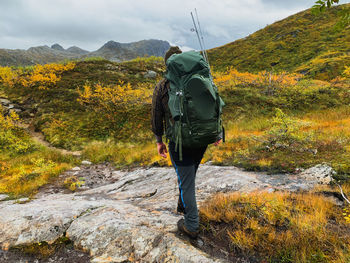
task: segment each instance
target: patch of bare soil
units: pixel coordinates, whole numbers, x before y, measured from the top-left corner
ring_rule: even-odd
[[[222,259],[229,262],[238,263],[259,263],[264,262],[259,258],[254,256],[241,254],[241,252],[236,250],[231,246],[229,241],[226,237],[228,227],[226,223],[220,223],[215,226],[215,230],[212,229],[213,232],[205,230],[205,228],[202,228],[197,240],[190,240],[191,244],[199,249],[200,249],[214,258]],[[214,236],[213,231],[215,234]]]
[[[65,182],[69,178],[74,178],[80,182],[80,183],[76,190],[77,192],[86,190],[98,187],[103,185],[110,184],[118,180],[118,177],[116,173],[113,165],[109,163],[98,163],[100,164],[83,165],[76,167],[61,174],[55,181],[40,188],[36,198],[40,198],[40,196],[45,195],[59,193],[71,193],[73,192],[64,186]]]

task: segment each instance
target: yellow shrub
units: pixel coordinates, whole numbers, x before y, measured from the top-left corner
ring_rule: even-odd
[[[33,71],[29,74],[21,76],[18,81],[22,86],[27,87],[36,87],[39,89],[48,89],[57,83],[61,78],[61,74],[66,71],[74,69],[76,63],[71,62],[64,65],[62,64],[51,64],[41,65],[39,64],[34,66]]]
[[[29,139],[27,135],[23,133],[23,132],[16,124],[17,121],[19,121],[19,116],[14,112],[7,116],[5,116],[0,112],[0,149],[5,150],[9,150],[15,153],[23,153],[29,151],[33,148],[33,143]]]
[[[350,66],[345,66],[345,69],[343,73],[345,77],[350,78]]]
[[[214,78],[215,82],[219,85],[230,86],[234,86],[241,85],[246,86],[253,85],[259,87],[277,86],[282,88],[288,86],[292,86],[296,84],[301,77],[301,74],[288,74],[284,72],[278,74],[272,73],[266,71],[262,71],[256,74],[254,74],[247,72],[240,72],[233,68],[230,69],[223,73],[218,72],[214,73]]]
[[[30,87],[36,87],[39,89],[48,89],[56,84],[61,78],[61,74],[66,71],[74,69],[75,63],[71,62],[66,64],[51,64],[41,65],[39,64],[29,69],[12,69],[8,67],[0,67],[0,82],[1,82],[10,87],[16,84],[20,85],[27,88]]]
[[[9,67],[0,67],[0,82],[1,82],[8,86],[12,86],[15,82],[18,76],[17,77],[17,72],[13,70]]]
[[[122,131],[130,131],[130,129],[140,129],[141,125],[147,121],[148,121],[148,117],[145,106],[150,105],[152,92],[151,88],[151,84],[141,83],[134,87],[129,83],[120,82],[119,84],[112,86],[105,86],[101,84],[96,84],[92,86],[85,84],[82,91],[78,90],[79,95],[78,102],[96,112],[107,122],[114,135],[122,137]]]

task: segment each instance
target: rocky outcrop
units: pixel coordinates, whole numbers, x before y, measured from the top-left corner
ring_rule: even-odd
[[[170,168],[140,168],[130,172],[116,171],[109,164],[105,167],[90,165],[85,161],[85,165],[65,173],[63,177],[75,176],[80,177],[84,176],[85,185],[75,193],[67,192],[67,189],[52,186],[42,189],[36,198],[29,202],[19,203],[14,200],[0,202],[0,245],[3,250],[11,247],[45,241],[51,243],[65,235],[73,241],[76,247],[90,253],[92,257],[92,262],[125,262],[134,260],[140,262],[222,262],[222,260],[212,258],[197,248],[191,245],[188,240],[178,235],[176,224],[181,217],[175,212],[178,192],[175,172]],[[273,191],[277,189],[294,191],[311,188],[316,182],[306,181],[297,175],[271,175],[246,172],[234,167],[223,167],[204,165],[199,168],[197,176],[197,201],[201,202],[217,191],[224,192],[233,191],[248,192],[256,190]]]
[[[329,184],[333,179],[333,177],[336,173],[334,169],[328,165],[326,164],[320,164],[305,170],[301,172],[299,176],[304,179],[309,181],[314,182],[321,184]]]
[[[157,77],[157,73],[155,71],[149,70],[143,74],[144,79],[145,78],[149,78],[153,79]]]
[[[13,112],[19,113],[23,111],[24,109],[24,108],[17,104],[16,104],[5,98],[0,98],[0,105],[2,110],[4,111],[5,115],[10,113]]]
[[[0,194],[0,201],[3,201],[7,199],[8,197],[8,195],[4,194]]]
[[[1,109],[3,114],[6,115],[10,114],[13,112],[14,112],[18,114],[22,117],[33,117],[34,115],[35,110],[25,105],[12,102],[6,98],[1,98],[0,96],[0,109]]]

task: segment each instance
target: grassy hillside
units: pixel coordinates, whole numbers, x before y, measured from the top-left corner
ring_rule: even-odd
[[[123,124],[117,115],[111,116],[101,115],[101,110],[106,113],[106,109],[99,108],[98,102],[78,100],[87,87],[94,89],[99,85],[104,88],[113,87],[113,88],[124,87],[131,91],[146,86],[150,92],[155,83],[155,79],[147,79],[142,76],[148,70],[159,72],[163,70],[163,65],[159,66],[159,60],[155,58],[150,58],[122,63],[114,63],[104,60],[94,60],[72,63],[72,68],[64,71],[59,71],[54,64],[43,66],[37,66],[33,68],[27,68],[16,71],[16,82],[5,88],[7,96],[13,101],[34,109],[35,115],[32,121],[36,129],[43,131],[47,140],[55,146],[74,150],[81,149],[82,144],[93,139],[103,139],[109,136],[119,139],[123,139],[125,133],[132,133],[133,126],[125,119]],[[134,113],[137,112],[142,116],[149,112],[150,106],[142,104],[142,107],[133,107],[131,102],[129,109],[129,119],[135,118]],[[138,125],[149,128],[149,122],[140,118]],[[57,79],[49,79],[51,73],[57,75]],[[126,95],[126,91],[120,91],[120,95]]]
[[[328,80],[340,75],[344,69],[344,65],[348,65],[350,60],[350,38],[349,27],[339,31],[334,30],[334,26],[339,18],[337,13],[341,8],[350,7],[350,4],[340,6],[334,7],[319,15],[315,16],[308,10],[299,13],[272,24],[252,34],[247,37],[209,51],[209,58],[214,69],[218,71],[224,71],[228,68],[233,67],[241,71],[257,72],[262,70],[275,71],[287,71],[291,72],[296,71],[317,79]]]
[[[12,101],[30,110],[21,113],[24,122],[31,122],[35,129],[43,133],[46,140],[53,146],[70,150],[82,150],[83,157],[95,162],[110,161],[120,167],[140,165],[170,165],[170,159],[163,160],[157,154],[150,126],[151,95],[155,84],[163,75],[165,68],[162,58],[150,57],[119,63],[102,60],[81,61],[65,64],[51,64],[25,68],[0,68],[0,76],[2,84],[2,93]],[[349,112],[350,98],[348,90],[350,83],[350,73],[348,68],[342,73],[344,77],[329,81],[312,80],[296,74],[274,74],[264,71],[255,74],[233,70],[222,72],[214,72],[214,80],[220,88],[220,92],[226,104],[224,111],[224,121],[226,128],[226,143],[217,148],[210,146],[203,161],[210,160],[219,165],[235,165],[251,170],[261,170],[273,172],[293,172],[298,168],[306,168],[319,163],[327,162],[335,168],[339,176],[346,178],[350,173],[350,131]],[[144,75],[149,69],[159,73],[156,79],[145,78]]]
[[[122,166],[139,164],[144,159],[156,154],[153,148],[143,146],[152,142],[151,138],[149,117],[151,92],[157,80],[145,78],[143,74],[150,70],[162,73],[164,69],[162,58],[149,57],[122,63],[113,63],[105,60],[97,59],[59,64],[38,65],[33,67],[17,68],[0,67],[0,95],[6,97],[24,109],[19,116],[14,112],[8,114],[9,110],[0,106],[0,192],[5,192],[16,196],[33,194],[41,186],[49,182],[64,170],[79,162],[79,158],[50,149],[33,141],[26,130],[22,127],[28,125],[43,134],[45,139],[53,146],[60,148],[76,150],[85,149],[86,154],[82,157],[98,161],[106,161],[115,159],[115,164]],[[113,155],[108,151],[108,147],[101,148],[91,156],[87,154],[89,150],[108,140],[112,140]],[[135,153],[132,148],[136,145],[141,148]]]

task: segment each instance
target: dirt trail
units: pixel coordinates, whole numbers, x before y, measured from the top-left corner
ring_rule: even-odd
[[[31,124],[21,123],[17,123],[18,126],[26,130],[30,135],[34,141],[51,149],[57,150],[58,151],[65,155],[70,154],[70,155],[79,156],[81,155],[81,151],[70,151],[65,149],[59,148],[53,146],[48,142],[45,139],[43,134],[39,132],[36,132],[34,126]]]

